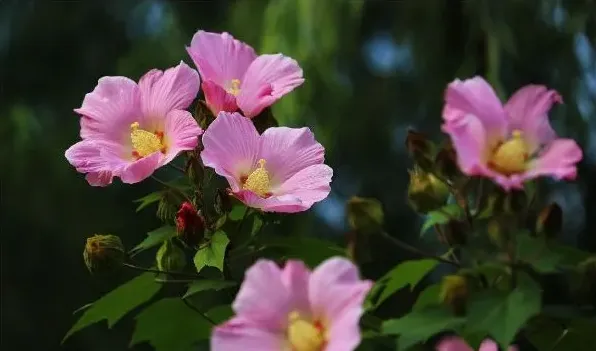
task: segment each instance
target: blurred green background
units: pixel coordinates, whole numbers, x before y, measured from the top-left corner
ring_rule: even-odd
[[[0,2],[0,126],[2,317],[2,346],[12,350],[126,350],[133,325],[129,318],[110,331],[101,323],[78,334],[61,347],[59,342],[76,318],[71,312],[113,288],[117,282],[93,278],[88,274],[81,258],[85,238],[94,233],[120,234],[128,248],[142,239],[148,231],[160,225],[152,209],[136,214],[134,201],[157,186],[151,179],[132,187],[118,183],[106,188],[92,188],[64,159],[64,151],[79,139],[78,117],[72,110],[80,106],[85,93],[92,91],[100,76],[121,75],[136,79],[152,68],[166,69],[182,60],[192,64],[184,49],[196,30],[227,31],[264,53],[282,52],[297,59],[305,70],[306,83],[275,106],[273,112],[282,125],[311,127],[327,149],[327,161],[336,170],[330,196],[308,213],[285,217],[285,228],[342,241],[347,231],[344,203],[352,194],[380,198],[386,211],[388,232],[414,243],[421,220],[405,202],[410,162],[403,144],[408,128],[415,128],[441,141],[443,137],[439,129],[444,87],[450,80],[479,74],[487,76],[505,97],[527,83],[544,84],[561,92],[566,103],[555,108],[550,116],[559,134],[577,139],[586,151],[576,183],[550,183],[550,197],[562,206],[565,214],[563,241],[594,251],[596,245],[596,212],[596,0],[468,0],[406,0],[402,1],[358,0],[251,0],[175,1],[153,0],[56,1],[4,0]],[[409,254],[378,244],[372,260],[363,267],[366,275],[373,278]]]

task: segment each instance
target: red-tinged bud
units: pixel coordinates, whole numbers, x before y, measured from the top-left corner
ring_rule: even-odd
[[[176,215],[176,225],[179,238],[187,245],[191,247],[196,247],[203,237],[205,228],[205,220],[199,211],[189,202],[184,202],[181,206]]]

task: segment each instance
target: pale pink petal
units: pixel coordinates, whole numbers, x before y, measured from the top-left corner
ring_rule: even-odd
[[[288,260],[285,265],[282,272],[282,281],[287,290],[291,295],[290,300],[293,306],[290,310],[298,311],[305,316],[310,316],[311,313],[308,292],[309,281],[310,275],[310,271],[306,265],[302,261],[294,260]]]
[[[504,137],[508,130],[508,123],[506,114],[499,99],[490,85],[482,77],[476,77],[462,81],[457,79],[448,85],[445,97],[445,106],[443,112],[443,117],[447,123],[455,119],[460,119],[467,115],[472,115],[476,117],[484,127],[486,138],[489,145],[494,145]]]
[[[441,340],[436,347],[436,351],[474,351],[463,339],[459,337],[452,336],[450,337],[446,337]]]
[[[280,54],[273,55],[262,55],[258,57],[252,62],[241,81],[240,92],[237,98],[237,104],[247,117],[253,117],[257,115],[265,108],[271,105],[280,98],[293,90],[304,82],[303,75],[303,71],[295,60]]]
[[[139,85],[143,115],[148,120],[163,120],[170,111],[177,109],[185,109],[190,105],[197,95],[200,87],[200,81],[198,73],[183,62],[176,66],[168,69],[164,72],[156,69],[150,71],[140,79]]]
[[[236,39],[231,35],[227,33],[213,33],[200,30],[193,36],[190,47],[187,47],[187,51],[198,68],[202,78],[205,81],[209,80],[223,87],[233,79],[241,80],[251,63],[256,57],[255,50],[248,45]]]
[[[287,290],[282,281],[282,270],[272,261],[262,259],[258,261],[246,271],[244,280],[232,306],[237,315],[272,330],[280,330],[286,327],[288,315],[291,311],[291,307],[290,294]]]
[[[245,319],[236,317],[218,327],[214,328],[211,340],[211,351],[232,351],[236,350],[257,351],[279,351],[284,349],[285,344],[284,335],[277,331],[272,331],[260,325],[256,325],[252,322]]]
[[[554,90],[548,90],[545,86],[537,85],[528,85],[518,90],[509,100],[504,107],[509,116],[510,126],[510,130],[517,129],[523,131],[524,139],[529,145],[532,150],[536,150],[541,145],[548,143],[556,138],[556,134],[549,122],[547,114],[554,103],[562,103],[562,97]]]
[[[131,184],[139,182],[149,177],[159,166],[160,161],[163,156],[161,152],[157,151],[147,156],[126,165],[120,170],[118,175],[121,179],[123,183]]]
[[[583,154],[581,149],[575,141],[571,139],[557,139],[546,146],[537,159],[532,162],[529,168],[524,174],[525,179],[535,178],[541,176],[551,176],[559,180],[564,179],[571,180],[575,179],[577,172],[576,164],[581,161]]]
[[[490,146],[487,145],[486,132],[483,125],[478,118],[471,114],[464,114],[456,117],[444,123],[442,127],[443,132],[449,134],[457,155],[457,160],[459,167],[463,173],[473,176],[482,174],[487,162],[487,154],[490,150]]]
[[[203,131],[193,117],[192,114],[187,111],[181,110],[173,110],[167,114],[166,122],[164,130],[164,137],[167,148],[166,156],[161,161],[160,166],[168,163],[176,157],[181,151],[192,150],[197,146],[199,138]]]
[[[324,164],[316,164],[300,170],[278,187],[272,190],[273,194],[290,194],[300,199],[304,211],[310,208],[313,204],[326,198],[329,194],[331,189],[330,184],[333,174],[333,170],[328,166]]]
[[[309,282],[309,298],[313,312],[323,314],[324,318],[332,323],[346,313],[361,313],[363,301],[372,286],[372,282],[368,281],[364,281],[359,278],[358,268],[352,262],[345,258],[335,257],[327,260],[317,267],[311,275]]]
[[[91,172],[86,174],[85,178],[90,185],[93,186],[98,186],[102,187],[111,184],[113,179],[113,175],[111,171],[101,171],[97,172]]]
[[[488,339],[485,339],[481,344],[478,351],[499,351],[499,347],[497,343],[492,340]]]
[[[88,138],[101,139],[121,142],[130,135],[130,124],[136,121],[142,113],[140,107],[139,90],[137,84],[128,78],[124,77],[103,77],[98,80],[98,84],[92,92],[85,95],[82,106],[74,111],[82,116],[80,121],[81,127],[80,136],[84,139]]]
[[[266,167],[270,174],[272,184],[280,184],[287,180],[299,171],[311,165],[320,164],[324,163],[324,147],[316,141],[313,133],[306,127],[301,128],[273,127],[264,131],[261,137],[261,143],[259,157],[266,160]]]
[[[84,140],[75,144],[65,151],[65,156],[70,164],[73,165],[78,172],[87,174],[86,178],[89,184],[93,186],[106,186],[111,184],[113,177],[112,170],[108,169],[105,161],[100,152],[103,147],[109,147],[106,143],[102,143],[98,141],[88,140]]]
[[[248,190],[241,190],[232,194],[249,207],[259,209],[265,212],[292,213],[305,211],[308,207],[302,203],[301,199],[291,194],[279,195],[274,195],[267,198],[263,198]]]
[[[236,103],[236,98],[234,95],[230,94],[223,88],[212,81],[204,81],[202,85],[204,96],[205,94],[205,101],[213,114],[217,116],[219,112],[223,111],[228,112],[234,112],[238,110]]]
[[[352,308],[330,323],[329,330],[329,339],[326,346],[325,351],[348,351],[355,350],[361,341],[361,336],[359,322],[364,309],[360,308]]]
[[[240,181],[241,177],[249,175],[257,163],[257,155],[259,147],[259,135],[251,120],[237,113],[230,114],[222,111],[205,132],[202,138],[204,149],[201,153],[201,157],[205,166],[213,168],[216,173],[226,178],[234,192],[240,191],[241,187]]]

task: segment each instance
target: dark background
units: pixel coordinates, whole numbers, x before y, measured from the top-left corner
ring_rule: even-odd
[[[264,53],[282,52],[297,59],[305,70],[306,83],[275,106],[274,113],[281,124],[292,126],[309,125],[327,149],[327,161],[335,170],[331,196],[308,213],[286,217],[287,228],[343,241],[346,230],[344,203],[352,194],[379,198],[385,207],[387,231],[408,241],[416,240],[421,219],[405,204],[409,162],[403,140],[410,126],[427,133],[438,141],[443,139],[439,128],[443,89],[455,77],[465,78],[476,74],[487,75],[505,97],[526,83],[540,83],[560,91],[566,103],[551,111],[552,122],[559,134],[577,139],[586,152],[576,183],[551,184],[550,198],[562,205],[565,215],[563,240],[592,250],[596,248],[596,214],[596,8],[595,0],[475,0],[463,1],[431,0],[379,1],[352,0],[124,1],[20,1],[1,0],[0,5],[0,129],[2,309],[2,347],[11,350],[127,350],[132,324],[128,318],[110,331],[101,323],[76,335],[60,348],[59,342],[76,318],[71,312],[113,288],[117,282],[96,279],[88,275],[81,256],[86,237],[95,233],[118,234],[129,248],[159,225],[153,209],[136,214],[134,201],[156,187],[150,179],[133,187],[117,183],[107,188],[92,188],[65,160],[64,151],[79,138],[78,118],[73,111],[102,75],[124,75],[137,80],[146,70],[176,65],[181,59],[192,65],[184,49],[196,30],[227,31]],[[379,246],[364,273],[373,278],[398,261],[408,257],[406,253]],[[431,239],[422,245],[435,245]]]

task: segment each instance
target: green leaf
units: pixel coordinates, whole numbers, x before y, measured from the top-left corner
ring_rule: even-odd
[[[421,342],[425,342],[427,339],[440,332],[453,329],[458,327],[464,323],[465,319],[454,316],[446,310],[438,307],[437,309],[414,311],[398,319],[388,320],[383,323],[382,330],[383,334],[399,335],[398,344],[398,350],[405,350]]]
[[[192,349],[193,345],[199,341],[209,338],[212,326],[200,313],[190,308],[179,298],[168,298],[158,301],[145,309],[135,317],[137,322],[130,345],[131,347],[142,342],[148,342],[157,351],[183,351]]]
[[[232,287],[237,285],[237,283],[232,281],[214,280],[201,280],[192,283],[189,287],[183,298],[187,298],[199,292],[209,290],[213,290],[218,291],[227,288]]]
[[[96,301],[89,307],[85,311],[81,317],[67,333],[62,341],[63,342],[76,332],[88,326],[105,319],[108,323],[108,328],[110,328],[128,312],[151,299],[160,289],[161,285],[156,282],[152,273],[144,273],[113,290]]]
[[[258,238],[260,244],[268,248],[274,248],[281,249],[284,258],[295,258],[303,260],[309,266],[314,267],[326,259],[333,256],[346,256],[345,249],[339,247],[333,243],[322,239],[311,237],[302,236],[288,237],[277,237]]]
[[[526,329],[525,335],[531,343],[535,346],[537,350],[562,351],[594,351],[594,330],[596,330],[596,319],[581,318],[570,320],[556,320],[544,317],[540,317],[532,320]]]
[[[419,295],[412,309],[414,311],[421,310],[426,308],[430,306],[436,306],[441,304],[440,298],[441,284],[434,284],[426,287]]]
[[[468,319],[467,330],[471,332],[480,331],[486,332],[500,344],[503,349],[506,349],[515,337],[519,329],[524,326],[529,319],[540,312],[541,304],[541,291],[539,286],[528,277],[520,274],[519,285],[509,293],[498,291],[486,291],[478,294],[472,297],[469,303],[468,310]]]
[[[232,208],[232,209],[228,216],[230,220],[235,221],[241,220],[248,209],[243,205],[237,205]]]
[[[445,224],[455,219],[460,219],[463,215],[463,210],[456,204],[449,204],[439,209],[432,211],[428,212],[424,223],[421,229],[420,235],[422,235],[432,227],[436,225]]]
[[[564,245],[554,242],[549,242],[548,245],[551,250],[556,254],[560,255],[560,264],[565,265],[572,265],[574,266],[578,264],[591,256],[591,254],[571,246]]]
[[[422,259],[418,260],[413,260],[402,262],[391,270],[376,283],[379,287],[374,290],[378,293],[380,289],[380,296],[373,305],[374,307],[378,306],[389,297],[399,290],[409,285],[412,290],[428,273],[429,273],[436,267],[439,262],[432,259]]]
[[[546,273],[557,272],[558,270],[557,266],[561,259],[561,255],[551,251],[544,238],[536,238],[532,237],[527,233],[521,233],[516,236],[517,250],[519,259],[529,264],[540,273]]]
[[[130,255],[134,256],[141,252],[161,244],[165,241],[177,235],[176,228],[172,226],[167,225],[151,231],[146,235],[148,235],[141,243],[136,246],[130,251]]]
[[[223,267],[226,249],[229,242],[229,240],[225,232],[221,231],[216,231],[213,235],[210,240],[209,244],[205,247],[198,250],[194,257],[194,262],[197,272],[199,272],[206,266],[211,266],[223,271]]]
[[[140,203],[136,210],[136,212],[138,212],[150,205],[157,202],[161,199],[163,195],[163,191],[158,191],[149,194],[139,199],[133,201],[139,203]]]

